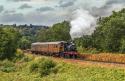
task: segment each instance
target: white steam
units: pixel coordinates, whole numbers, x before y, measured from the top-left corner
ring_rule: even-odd
[[[96,24],[96,18],[89,13],[88,11],[81,9],[77,9],[73,14],[73,19],[70,24],[71,24],[71,27],[70,34],[73,40],[75,38],[82,37],[84,35],[91,35],[93,32],[95,28]]]
[[[125,8],[125,0],[91,0],[87,1],[83,0],[77,0],[77,3],[74,4],[76,5],[74,9],[72,8],[74,7],[70,7],[73,9],[73,13],[72,18],[73,18],[70,23],[71,25],[70,34],[72,38],[72,39],[82,37],[84,35],[91,35],[95,29],[96,25],[97,18],[102,17],[108,16],[112,14],[112,11],[118,11],[122,9],[123,8]]]

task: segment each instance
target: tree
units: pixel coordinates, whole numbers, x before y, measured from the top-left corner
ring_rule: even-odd
[[[24,49],[24,50],[30,48],[31,44],[30,38],[29,40],[27,36],[22,36],[20,39],[19,44],[19,48]]]
[[[14,28],[8,27],[6,28],[0,28],[0,59],[7,59],[5,58],[10,59],[15,55],[16,50],[18,46],[18,41],[20,37],[20,35]]]
[[[95,31],[93,35],[94,37],[95,43],[95,47],[99,49],[101,49],[105,51],[112,52],[117,52],[121,51],[121,47],[122,49],[123,47],[122,43],[124,42],[123,39],[125,35],[125,17],[124,13],[125,15],[125,11],[124,9],[118,12],[113,12],[113,14],[111,16],[103,18],[99,21],[98,26]]]
[[[92,48],[92,42],[93,44],[92,37],[93,36],[86,35],[80,38],[77,38],[74,40],[76,44],[78,47],[81,46],[85,48]]]
[[[38,32],[37,37],[38,41],[44,42],[55,41],[66,41],[71,39],[69,32],[70,30],[70,26],[69,22],[65,21],[64,22],[55,24],[51,27],[48,29],[42,29],[42,30]]]

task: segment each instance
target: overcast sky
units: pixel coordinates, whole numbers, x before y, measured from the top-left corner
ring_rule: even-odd
[[[118,10],[124,7],[125,5],[125,0],[0,0],[0,23],[3,24],[12,24],[16,23],[17,24],[35,24],[48,25],[52,25],[52,24],[66,20],[71,20],[72,18],[72,13],[76,10],[80,8],[87,10],[93,15],[96,16],[105,16],[111,14],[111,11],[114,10]]]

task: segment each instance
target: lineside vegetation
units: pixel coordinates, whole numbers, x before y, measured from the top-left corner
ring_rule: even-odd
[[[11,81],[9,80],[16,81],[103,81],[124,81],[125,79],[125,69],[111,68],[104,68],[97,66],[86,66],[88,65],[82,66],[83,67],[73,64],[67,63],[54,61],[50,58],[44,57],[39,57],[31,55],[32,54],[26,55],[18,54],[19,56],[24,57],[21,59],[19,58],[13,61],[8,60],[2,61],[0,61],[0,80],[3,81]],[[27,59],[31,59],[29,60],[24,60],[22,59],[27,57]]]

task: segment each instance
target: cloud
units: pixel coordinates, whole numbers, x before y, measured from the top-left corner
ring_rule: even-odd
[[[11,13],[15,13],[17,11],[13,10],[7,10],[3,12],[7,14]]]
[[[68,7],[74,5],[74,2],[76,1],[72,0],[68,0],[66,1],[62,0],[64,1],[61,0],[59,3],[59,7]]]
[[[125,0],[110,0],[105,4],[108,5],[115,4],[118,3],[116,4],[123,3],[125,4]]]
[[[72,20],[73,18],[73,12],[79,10],[77,9],[82,9],[88,11],[90,14],[91,15],[97,18],[97,17],[104,16],[109,16],[112,12],[114,10],[119,10],[125,7],[125,0],[3,0],[3,4],[1,1],[1,5],[6,5],[3,10],[1,7],[0,12],[4,11],[4,13],[0,13],[0,22],[8,23],[12,23],[13,22],[18,24],[23,23],[24,23],[31,24],[29,23],[36,24],[42,24],[51,25],[58,22],[66,20]],[[8,1],[10,2],[6,2],[7,1]],[[9,3],[7,4],[5,3]],[[29,9],[30,7],[30,11]]]
[[[4,24],[16,24],[14,23],[19,24],[35,24],[46,25],[50,26],[54,24],[55,23],[62,22],[60,21],[68,20],[70,16],[71,15],[66,15],[70,12],[67,11],[67,12],[60,11],[60,13],[54,12],[49,13],[51,12],[48,13],[39,13],[36,11],[34,12],[30,12],[25,14],[19,13],[5,13],[1,15],[0,16],[0,22]]]
[[[25,20],[23,19],[25,19],[23,15],[24,14],[19,13],[15,14],[16,13],[13,14],[7,13],[1,16],[0,17],[0,21],[6,23],[16,22],[14,23],[18,22],[25,22]]]
[[[100,7],[96,7],[96,6],[91,8],[89,11],[92,15],[97,17],[100,16],[108,16],[112,14],[112,11],[118,11],[122,9],[123,8],[125,8],[125,1],[123,0],[107,0],[109,1],[105,1],[105,5],[104,5]]]
[[[4,7],[2,6],[0,6],[0,14],[4,9]]]
[[[42,12],[49,11],[53,11],[54,9],[55,8],[47,7],[41,7],[35,10]]]
[[[19,9],[24,9],[31,8],[33,7],[27,4],[24,4],[20,6]]]
[[[7,0],[10,1],[15,2],[26,1],[32,1],[30,0]]]

